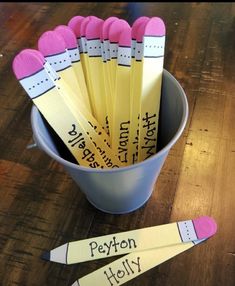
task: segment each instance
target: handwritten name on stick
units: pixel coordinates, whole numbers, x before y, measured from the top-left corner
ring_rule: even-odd
[[[129,239],[123,239],[123,240],[119,242],[117,241],[115,235],[110,242],[107,243],[99,244],[95,241],[90,242],[89,245],[90,249],[90,253],[91,257],[93,257],[97,254],[99,253],[103,253],[107,255],[108,256],[113,252],[117,253],[120,249],[133,249],[137,247],[136,241],[133,239],[127,238]]]
[[[82,150],[83,154],[82,160],[86,160],[91,168],[96,168],[100,166],[100,165],[95,159],[95,155],[90,149],[86,147],[86,144],[85,139],[82,133],[83,132],[76,131],[76,129],[77,129],[75,124],[72,124],[72,130],[68,131],[68,135],[69,134],[71,138],[68,142],[71,146],[71,147],[75,147],[76,146],[80,149]],[[103,168],[103,166],[100,167]]]
[[[139,273],[141,272],[140,259],[140,257],[138,257],[137,256],[136,261],[127,259],[122,259],[124,260],[120,261],[120,265],[114,269],[112,267],[108,267],[108,269],[104,271],[104,274],[109,283],[110,286],[118,285],[122,282],[121,280],[128,276],[132,275],[135,276]]]
[[[156,126],[157,118],[156,114],[154,114],[150,115],[147,111],[142,119],[142,123],[143,125],[142,127],[144,131],[144,146],[141,146],[142,149],[146,149],[146,159],[150,157],[156,153],[157,141],[157,131]]]

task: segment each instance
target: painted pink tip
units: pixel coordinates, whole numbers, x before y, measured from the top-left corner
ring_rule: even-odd
[[[193,220],[193,222],[198,239],[208,238],[208,237],[212,236],[216,233],[217,229],[217,225],[214,219],[210,217],[206,216],[204,216]]]
[[[53,30],[60,34],[63,38],[65,42],[67,50],[68,49],[72,49],[77,48],[77,40],[75,35],[72,29],[69,27],[65,25],[59,25]]]
[[[90,19],[90,20],[86,26],[85,32],[85,36],[88,40],[100,38],[101,33],[104,20],[97,18],[98,19],[93,18],[94,19]]]
[[[128,27],[124,29],[121,33],[119,37],[119,46],[131,47],[131,29],[132,28]]]
[[[43,68],[43,65],[40,59],[36,55],[31,52],[27,51],[23,51],[18,54],[15,57],[13,61],[12,67],[16,77],[19,80],[25,77],[27,77],[37,72]]]
[[[137,32],[140,26],[141,26],[145,23],[146,23],[151,19],[148,17],[142,16],[135,20],[132,26],[132,39],[134,39],[134,41],[137,37]]]
[[[38,57],[38,58],[41,62],[43,64],[45,63],[45,59],[41,52],[37,50],[33,49],[25,49],[23,50],[19,53],[23,53],[28,52],[33,54]]]
[[[78,39],[79,37],[80,39],[81,35],[80,30],[82,21],[84,20],[84,17],[80,16],[74,16],[73,19],[72,17],[68,23],[68,26],[72,29]]]
[[[45,56],[55,55],[56,54],[64,52],[66,49],[66,45],[64,40],[62,36],[58,33],[54,31],[48,31],[44,33],[43,33],[39,39],[38,42],[38,48],[41,53]]]
[[[119,37],[121,33],[124,29],[129,27],[130,29],[130,25],[124,20],[120,19],[113,22],[110,26],[109,33],[108,32],[108,37],[111,43],[117,43],[119,41]]]
[[[164,36],[166,32],[165,25],[162,19],[158,17],[152,17],[148,22],[145,28],[145,33],[143,34],[150,36]]]
[[[99,18],[95,16],[88,16],[84,18],[81,23],[80,29],[80,33],[81,37],[84,37],[86,32],[86,28],[90,20]]]
[[[115,21],[120,19],[116,17],[110,17],[106,19],[103,24],[102,31],[102,36],[104,40],[107,40],[108,38],[108,36],[110,25]]]
[[[145,33],[146,25],[148,24],[149,20],[148,21],[144,21],[140,24],[136,30],[136,41],[139,42],[143,42],[143,37]]]

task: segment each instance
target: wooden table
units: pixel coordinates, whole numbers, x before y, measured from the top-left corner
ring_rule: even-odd
[[[116,259],[112,258],[68,266],[44,261],[39,257],[45,250],[49,250],[69,241],[188,219],[204,215],[213,216],[218,224],[218,233],[206,242],[172,259],[129,282],[124,285],[166,286],[175,285],[205,286],[212,285],[235,285],[235,108],[235,82],[234,27],[235,3],[103,3],[95,3],[0,3],[0,10],[0,189],[0,285],[6,286],[23,285],[71,285],[75,280]],[[165,68],[175,76],[183,87],[187,95],[190,114],[184,133],[170,152],[156,184],[154,192],[148,202],[140,209],[132,213],[124,215],[113,215],[102,213],[89,204],[85,197],[61,166],[39,149],[25,149],[32,141],[32,132],[30,122],[30,113],[32,104],[15,78],[11,68],[13,57],[24,47],[34,48],[40,35],[60,24],[66,24],[73,15],[95,15],[103,19],[112,15],[128,20],[131,25],[138,16],[158,16],[164,19],[167,29]],[[96,286],[101,286],[98,280]]]

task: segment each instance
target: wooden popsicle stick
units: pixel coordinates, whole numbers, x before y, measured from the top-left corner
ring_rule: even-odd
[[[96,120],[90,113],[86,108],[86,106],[81,102],[78,107],[72,100],[73,96],[70,96],[73,92],[67,84],[55,73],[53,73],[53,69],[48,64],[43,56],[39,51],[31,49],[26,49],[20,53],[27,51],[37,56],[43,65],[47,72],[48,76],[53,75],[51,77],[57,87],[59,92],[67,104],[69,105],[70,109],[74,111],[74,115],[77,116],[79,121],[85,129],[87,134],[90,138],[94,144],[98,152],[102,157],[105,163],[105,166],[109,168],[120,167],[121,164],[116,155],[110,147],[108,135],[104,131],[103,129]]]
[[[106,100],[106,105],[108,120],[108,125],[109,125],[108,129],[108,133],[111,138],[112,129],[111,126],[112,126],[113,118],[113,99],[112,94],[113,90],[111,88],[111,84],[110,69],[109,65],[110,59],[110,48],[108,36],[109,28],[112,22],[113,22],[119,18],[116,17],[108,17],[104,22],[102,27],[101,36],[101,45],[103,64],[103,71],[105,80],[104,81]]]
[[[115,84],[116,78],[117,59],[118,53],[118,43],[119,37],[121,33],[124,29],[129,27],[129,25],[126,21],[121,19],[113,20],[109,27],[108,31],[109,47],[110,61],[108,61],[108,67],[110,75],[110,85],[112,93],[112,98],[113,104],[115,101],[115,94],[116,82]],[[111,123],[110,125],[112,129],[113,128]]]
[[[113,124],[113,130],[112,137],[111,141],[113,150],[118,154],[119,159],[122,163],[127,165],[129,164],[128,157],[128,142],[129,138],[130,118],[130,84],[131,62],[131,28],[127,26],[119,36],[118,51],[118,56],[116,72],[116,77],[115,96],[114,101]]]
[[[102,126],[105,130],[107,134],[108,132],[106,98],[104,80],[103,65],[102,60],[100,35],[102,30],[103,20],[96,18],[98,19],[91,19],[88,23],[86,27],[85,34],[87,42],[88,61],[89,69],[89,75],[90,81],[92,88],[93,93],[92,98],[93,107],[94,111],[94,115],[97,120]]]
[[[144,28],[149,19],[148,17],[140,17],[133,23],[132,30],[132,51],[131,86],[130,99],[131,103],[130,118],[130,127],[129,142],[128,151],[129,161],[132,165],[138,162],[138,154],[139,132],[139,127],[140,107],[140,103],[142,80],[142,68],[141,61],[142,59],[138,52],[141,49],[138,47],[142,45]]]
[[[17,78],[34,103],[54,130],[63,141],[80,165],[92,168],[104,168],[104,164],[103,160],[97,151],[93,143],[87,135],[84,129],[78,120],[64,100],[58,90],[52,78],[48,74],[43,64],[39,58],[31,53],[27,51],[16,56],[13,62],[13,69]]]
[[[161,18],[154,17],[150,19],[145,27],[143,42],[143,51],[139,51],[140,54],[143,53],[142,66],[142,78],[141,101],[141,108],[139,136],[138,157],[138,161],[140,162],[150,157],[156,153],[157,145],[157,138],[159,114],[161,90],[164,56],[165,38],[165,26]]]
[[[72,67],[71,62],[68,51],[66,49],[66,45],[64,40],[61,35],[54,31],[47,31],[41,35],[38,41],[38,48],[55,71],[66,81],[68,85],[70,85],[77,97],[82,99],[82,93],[75,73]]]
[[[213,235],[216,231],[217,228],[216,223],[212,217],[204,216],[192,220],[182,221],[134,230],[113,234],[69,242],[58,247],[48,252],[44,253],[43,258],[47,260],[65,264],[71,264],[114,256],[128,253],[137,252],[150,249],[160,248],[172,245],[203,239]]]
[[[87,108],[90,112],[92,112],[86,84],[82,66],[80,59],[80,55],[77,43],[76,37],[72,29],[67,26],[63,25],[58,25],[54,30],[62,36],[65,42],[67,51],[68,51],[71,62],[73,68],[79,84],[82,93],[83,101],[84,101]]]

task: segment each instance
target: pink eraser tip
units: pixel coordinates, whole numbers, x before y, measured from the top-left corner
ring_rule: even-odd
[[[25,77],[27,77],[37,72],[43,68],[43,65],[41,61],[36,55],[31,52],[27,51],[23,51],[18,54],[15,57],[13,61],[12,67],[16,77],[19,80]]]
[[[60,34],[63,38],[66,45],[66,48],[69,49],[77,48],[77,40],[75,34],[71,28],[65,25],[59,25],[53,30]]]
[[[162,19],[158,17],[152,17],[148,22],[145,28],[145,35],[152,36],[164,36],[166,32],[165,25]]]
[[[132,39],[134,39],[135,40],[137,36],[137,33],[139,26],[143,24],[143,23],[147,23],[148,22],[150,18],[148,17],[143,16],[138,18],[134,21],[134,22],[131,28],[132,30]]]
[[[193,222],[198,239],[208,238],[208,237],[212,236],[216,233],[217,229],[217,225],[214,219],[210,217],[206,216],[204,216],[193,220]]]
[[[116,17],[110,17],[106,19],[103,24],[102,29],[102,36],[104,40],[107,40],[108,38],[109,29],[111,24],[116,20],[118,20],[118,18]]]
[[[25,49],[23,50],[19,53],[23,53],[28,52],[34,54],[37,58],[38,56],[38,58],[41,62],[43,64],[45,63],[45,59],[41,52],[37,50],[33,49]]]
[[[80,29],[80,33],[81,37],[84,37],[86,32],[86,28],[90,20],[99,18],[95,16],[88,16],[84,18],[81,23]]]
[[[72,18],[71,18],[69,22],[68,21],[68,26],[72,29],[78,39],[81,35],[80,30],[82,21],[84,20],[84,17],[80,16],[76,16]]]
[[[92,18],[94,19],[90,19],[90,20],[86,26],[85,32],[85,36],[88,40],[100,38],[101,33],[102,29],[102,26],[104,21],[102,19],[96,18],[98,19]]]
[[[130,27],[126,27],[121,33],[119,37],[119,42],[118,40],[119,46],[131,47],[131,29]]]
[[[145,29],[147,24],[148,24],[149,20],[148,21],[144,21],[141,23],[140,24],[136,30],[136,40],[137,42],[141,42],[143,41],[143,37],[145,33]]]
[[[44,33],[43,33],[39,39],[38,42],[38,48],[41,53],[45,56],[49,56],[64,52],[66,49],[66,45],[64,40],[62,36],[56,32],[54,31],[48,31]]]
[[[126,28],[130,27],[128,23],[124,20],[120,19],[113,22],[110,26],[109,32],[108,33],[108,37],[111,43],[117,43],[119,41],[119,37],[122,31]]]

